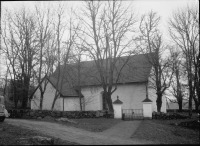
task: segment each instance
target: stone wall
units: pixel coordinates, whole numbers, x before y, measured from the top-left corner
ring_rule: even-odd
[[[111,114],[106,111],[60,111],[42,110],[31,110],[27,109],[25,110],[15,109],[11,109],[7,111],[10,113],[10,118],[17,118],[34,119],[41,119],[47,117],[58,118],[62,117],[71,119],[86,118],[106,117],[113,117],[112,114]]]

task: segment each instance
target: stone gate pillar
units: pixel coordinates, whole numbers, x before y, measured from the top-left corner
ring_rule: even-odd
[[[143,115],[145,119],[152,119],[152,101],[148,98],[147,98],[141,102],[143,102]]]
[[[113,102],[114,116],[115,119],[121,119],[122,117],[122,106],[123,102],[118,99],[119,98],[117,95],[117,100]]]

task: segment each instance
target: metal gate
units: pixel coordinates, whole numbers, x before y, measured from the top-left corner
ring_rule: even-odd
[[[144,118],[143,113],[143,109],[122,109],[122,120],[143,120]]]

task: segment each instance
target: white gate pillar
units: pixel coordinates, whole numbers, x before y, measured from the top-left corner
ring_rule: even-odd
[[[121,119],[122,117],[122,106],[123,102],[118,99],[119,98],[117,95],[117,100],[113,102],[114,116],[115,119]]]
[[[141,102],[143,102],[143,115],[145,119],[152,119],[152,101],[148,98],[147,98]]]

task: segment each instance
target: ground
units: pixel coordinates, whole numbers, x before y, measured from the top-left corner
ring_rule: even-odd
[[[55,139],[54,140],[54,144],[57,145],[75,145],[76,143],[61,140],[58,138],[46,135],[47,134],[42,134],[37,131],[24,128],[8,124],[7,122],[0,122],[0,145],[20,145],[22,144],[20,140],[20,138],[30,138],[34,136],[41,136],[51,138]],[[35,143],[30,142],[29,144],[34,145],[41,145],[41,143]]]
[[[185,121],[191,121],[186,119],[187,120],[144,120],[138,128],[132,136],[132,138],[135,138],[147,140],[151,140],[158,143],[167,144],[200,144],[199,135],[199,129],[194,130],[186,128],[180,126],[170,125],[173,123],[179,123]]]
[[[6,118],[5,122],[0,124],[0,131],[2,131],[2,126],[5,127],[5,125],[9,126],[9,124],[13,125],[9,127],[10,131],[7,128],[3,128],[4,132],[3,133],[7,132],[7,137],[0,132],[0,141],[1,143],[3,138],[5,143],[5,136],[8,142],[13,141],[20,137],[23,137],[35,135],[47,135],[51,137],[58,138],[56,142],[59,144],[71,144],[71,142],[75,142],[72,144],[199,144],[199,129],[194,130],[185,128],[179,126],[171,125],[173,123],[179,123],[187,120],[145,120],[125,121],[113,119],[101,118],[91,118],[87,119],[74,119],[74,121],[78,123],[58,122],[52,119],[36,120],[7,119]],[[25,128],[29,130],[21,130],[21,128]]]
[[[59,138],[62,140],[66,140],[68,141],[86,145],[97,145],[102,144],[100,145],[115,144],[155,144],[155,142],[144,140],[139,140],[135,138],[133,139],[130,138],[132,134],[137,128],[137,126],[142,122],[140,121],[123,121],[106,130],[102,132],[93,132],[85,130],[71,126],[67,126],[59,123],[55,123],[43,121],[21,120],[23,119],[6,119],[5,121],[6,123],[25,128],[38,131],[39,133],[48,135],[54,137]]]

